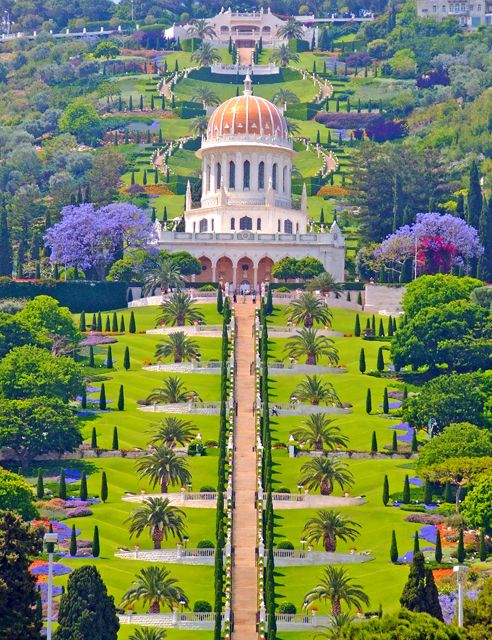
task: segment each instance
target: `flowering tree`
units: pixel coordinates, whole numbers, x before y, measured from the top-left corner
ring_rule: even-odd
[[[113,261],[116,255],[126,249],[146,246],[153,238],[153,228],[150,220],[144,211],[133,205],[126,203],[115,203],[96,209],[92,203],[75,206],[67,206],[62,209],[62,220],[47,231],[45,238],[46,244],[51,249],[51,262],[79,268],[85,271],[93,269],[100,280],[104,279],[108,267]]]
[[[468,224],[462,219],[449,214],[442,215],[438,213],[417,213],[415,224],[402,226],[394,233],[386,238],[380,246],[375,250],[375,256],[381,264],[388,268],[399,271],[406,261],[417,258],[417,266],[421,273],[434,274],[440,272],[448,272],[455,266],[467,267],[471,259],[479,257],[483,252],[483,248],[480,243],[477,230]]]

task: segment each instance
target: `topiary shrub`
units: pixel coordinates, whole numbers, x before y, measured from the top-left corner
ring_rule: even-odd
[[[214,549],[215,547],[214,543],[212,541],[208,540],[200,540],[197,544],[197,548],[200,549]]]
[[[291,492],[289,488],[285,487],[282,487],[277,490],[277,493],[288,494],[292,493]]]
[[[282,614],[296,614],[297,612],[296,606],[292,603],[288,602],[282,602],[279,607],[278,612]]]
[[[426,511],[425,507],[423,505],[409,504],[403,504],[400,506],[400,510],[404,511],[408,511],[421,513],[425,513]]]
[[[294,546],[291,542],[286,540],[287,541],[281,541],[281,542],[277,544],[277,549],[290,550],[294,550]]]
[[[209,284],[199,287],[198,291],[208,292],[212,292],[216,291],[216,289],[213,285]]]
[[[205,613],[212,612],[212,608],[211,604],[207,601],[203,600],[197,600],[194,604],[193,608],[193,612]]]
[[[207,493],[208,492],[215,492],[216,488],[210,485],[205,485],[201,487],[199,491]]]
[[[276,291],[280,293],[290,293],[291,290],[287,287],[285,286],[281,286],[277,288]]]

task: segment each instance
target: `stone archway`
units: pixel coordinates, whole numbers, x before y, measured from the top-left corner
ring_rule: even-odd
[[[274,262],[271,258],[267,257],[263,257],[259,262],[257,272],[257,281],[260,285],[264,282],[271,282],[272,280],[271,272]]]
[[[235,284],[239,293],[241,284],[248,285],[252,291],[256,286],[256,276],[254,264],[252,260],[245,256],[238,260],[237,264]]]
[[[213,272],[213,267],[212,262],[209,258],[205,256],[201,256],[199,259],[201,266],[201,273],[195,276],[195,282],[206,283],[214,281]]]
[[[231,283],[235,282],[234,281],[234,269],[233,264],[231,259],[225,256],[220,257],[216,264],[216,280],[224,285],[226,282]]]

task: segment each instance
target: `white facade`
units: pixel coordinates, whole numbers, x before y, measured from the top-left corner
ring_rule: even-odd
[[[431,18],[440,21],[449,17],[456,18],[462,27],[476,28],[482,25],[492,25],[492,0],[417,0],[417,16]]]
[[[308,230],[307,199],[305,187],[300,202],[292,200],[291,187],[292,161],[295,153],[288,135],[286,123],[280,111],[270,101],[252,95],[251,80],[246,76],[244,96],[230,99],[218,107],[210,118],[207,133],[197,154],[202,162],[202,194],[199,206],[194,206],[188,184],[184,216],[185,232],[166,231],[156,222],[160,248],[171,251],[187,250],[202,262],[202,274],[195,279],[200,282],[227,282],[238,289],[242,283],[257,288],[264,282],[271,280],[271,266],[283,257],[303,258],[308,256],[319,259],[337,281],[344,281],[345,240],[336,222],[324,233],[314,233]]]

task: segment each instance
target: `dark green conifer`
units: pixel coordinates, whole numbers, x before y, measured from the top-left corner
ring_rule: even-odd
[[[59,485],[59,489],[58,493],[59,497],[60,498],[64,500],[67,498],[67,490],[66,485],[65,470],[61,468],[60,474]]]
[[[384,414],[388,414],[389,412],[389,403],[388,392],[387,387],[385,387],[383,397],[383,412]]]
[[[371,389],[369,388],[367,389],[366,400],[366,413],[369,414],[371,413],[372,409],[372,402]]]
[[[402,503],[405,504],[409,504],[411,499],[410,489],[409,478],[408,474],[406,474],[404,482],[404,484],[402,496]]]
[[[96,449],[98,448],[97,437],[96,428],[94,427],[92,427],[91,440],[91,447],[92,449]]]
[[[389,494],[389,482],[388,477],[386,474],[384,477],[383,488],[383,492],[382,499],[384,506],[387,506],[390,497]]]
[[[112,324],[111,331],[115,333],[119,332],[118,331],[118,321],[116,312],[113,312],[112,319]]]
[[[393,453],[397,453],[398,451],[398,443],[396,431],[393,431],[392,442],[392,447],[391,449]]]
[[[464,543],[464,533],[463,528],[460,528],[459,533],[458,543],[457,550],[457,559],[460,564],[464,562],[466,557],[466,553]]]
[[[124,386],[121,384],[119,388],[118,403],[117,402],[118,409],[119,411],[123,411],[125,406],[124,391]]]
[[[113,364],[112,349],[111,345],[108,345],[107,352],[106,363],[106,367],[110,369],[112,369],[113,368]]]
[[[38,468],[37,485],[36,494],[38,499],[41,500],[44,496],[44,483],[43,479],[42,470]]]
[[[106,384],[102,383],[101,386],[99,402],[99,409],[103,411],[105,411],[107,407],[106,396],[105,385]]]
[[[123,365],[125,370],[127,371],[129,370],[131,365],[130,360],[130,356],[129,347],[127,346],[125,347]]]
[[[436,539],[435,552],[435,560],[437,563],[441,563],[443,554],[442,553],[442,544],[441,537],[439,529],[437,529]]]
[[[374,430],[372,433],[371,449],[371,453],[376,453],[378,450],[378,446],[376,433]]]
[[[132,334],[136,333],[136,324],[135,317],[133,309],[130,314],[129,331],[129,333],[133,333]]]
[[[102,332],[102,317],[101,312],[98,312],[97,316],[97,320],[96,329],[98,332]]]
[[[360,337],[361,334],[360,319],[358,312],[356,315],[354,331],[354,336],[356,337]]]
[[[120,319],[119,332],[121,333],[125,333],[126,330],[125,325],[124,315],[122,314]]]
[[[366,369],[365,351],[364,348],[360,348],[359,363],[359,371],[363,374],[365,373]]]
[[[119,444],[118,431],[117,426],[114,426],[113,432],[112,447],[113,450],[118,450],[119,448]]]
[[[80,487],[80,495],[79,493],[80,500],[86,501],[88,497],[87,479],[86,474],[85,472],[82,472]]]
[[[94,351],[93,346],[90,346],[89,349],[89,367],[95,367]]]
[[[107,476],[105,471],[102,472],[101,483],[101,490],[100,497],[102,502],[104,503],[107,501],[108,495],[108,489]]]
[[[398,556],[399,558],[397,543],[395,530],[393,530],[392,533],[391,543],[390,554],[390,559],[392,563],[396,563],[398,560]]]
[[[85,313],[86,312],[82,311],[80,316],[79,323],[79,329],[81,332],[85,332],[86,330],[86,320]]]
[[[383,372],[385,368],[384,358],[383,353],[383,348],[379,347],[377,355],[377,362],[376,367],[379,372]]]
[[[69,551],[70,556],[75,557],[77,554],[77,545],[76,532],[75,525],[72,525],[71,532]]]

